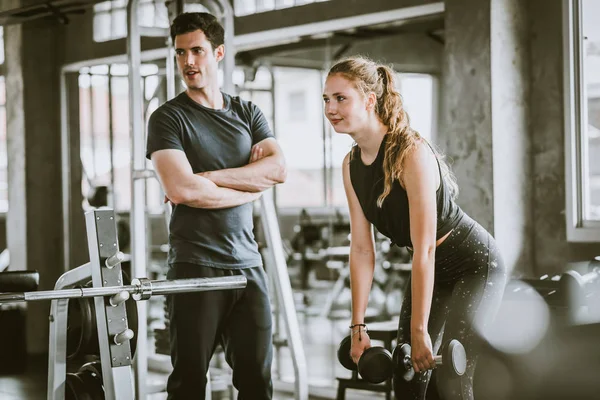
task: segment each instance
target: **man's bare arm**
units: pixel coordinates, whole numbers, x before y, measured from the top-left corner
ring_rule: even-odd
[[[153,164],[166,195],[172,203],[185,205],[196,208],[213,209],[221,209],[233,207],[254,201],[260,197],[260,193],[252,193],[218,186],[213,182],[199,175],[195,175],[184,152],[180,150],[167,149],[154,152],[151,157]]]
[[[248,192],[261,192],[285,181],[287,172],[286,171],[285,162],[282,151],[274,138],[267,138],[256,144],[253,148],[253,156],[255,151],[261,151],[260,156],[258,160],[253,162],[252,157],[249,164],[242,167],[225,169],[200,173],[199,175],[210,180],[218,186]]]

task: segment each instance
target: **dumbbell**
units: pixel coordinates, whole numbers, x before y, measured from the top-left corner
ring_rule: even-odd
[[[350,355],[351,345],[351,337],[347,336],[341,342],[337,352],[338,360],[342,366],[349,370],[358,372],[364,380],[370,383],[381,383],[391,378],[393,373],[392,354],[386,349],[379,346],[370,347],[364,351],[358,361],[358,365],[353,361]]]
[[[434,356],[435,365],[441,367],[452,376],[462,376],[466,369],[466,365],[467,361],[464,346],[457,340],[452,340],[443,348],[442,355]],[[393,352],[393,363],[398,366],[400,371],[404,371],[402,378],[409,383],[414,377],[415,373],[411,359],[411,346],[406,343],[396,346]]]
[[[105,400],[105,394],[103,386],[102,371],[100,361],[93,361],[82,365],[77,373],[66,373],[65,392],[65,400]]]
[[[600,283],[600,269],[598,270],[594,270],[582,275],[576,271],[570,270],[562,274],[560,281],[562,288],[572,288],[578,290],[584,290],[591,284],[598,282]]]
[[[588,304],[588,297],[592,296],[596,293],[600,292],[600,266],[596,265],[597,260],[593,260],[590,264],[589,272],[582,275],[576,271],[570,270],[563,273],[559,282],[560,284],[560,291],[566,296],[567,304],[573,308],[577,308]]]

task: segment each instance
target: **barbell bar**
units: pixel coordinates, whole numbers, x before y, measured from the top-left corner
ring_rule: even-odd
[[[170,280],[150,280],[146,278],[133,279],[130,285],[98,287],[88,287],[68,289],[28,292],[0,293],[0,303],[39,301],[62,299],[98,297],[115,296],[116,305],[123,301],[123,292],[127,292],[136,300],[145,300],[154,295],[161,295],[219,290],[242,289],[246,287],[247,279],[243,276],[232,276],[226,277],[180,279]]]

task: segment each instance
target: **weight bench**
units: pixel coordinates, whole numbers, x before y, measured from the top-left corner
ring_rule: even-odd
[[[9,375],[22,373],[26,372],[27,362],[26,333],[26,311],[22,305],[16,305],[12,304],[4,305],[0,304],[0,360],[10,360],[10,362],[0,363],[0,375]],[[31,291],[36,291],[39,283],[39,273],[36,271],[5,271],[0,273],[0,293],[5,293]]]
[[[391,400],[392,388],[392,378],[380,384],[372,384],[360,378],[357,371],[352,371],[352,378],[336,378],[338,381],[338,388],[336,400],[345,400],[345,393],[346,389],[354,389],[385,393],[387,400]],[[384,345],[383,347],[392,352],[393,348],[393,343],[396,339],[398,325],[398,321],[386,321],[384,322],[373,323],[368,325],[368,333],[371,340],[378,340],[383,341]]]
[[[4,272],[0,272],[0,293],[7,292],[23,292],[36,291],[39,284],[39,273],[36,271],[6,271]]]

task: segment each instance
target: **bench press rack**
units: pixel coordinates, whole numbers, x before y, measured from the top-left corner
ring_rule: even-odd
[[[125,303],[131,296],[135,301],[146,300],[154,295],[159,295],[216,290],[242,289],[246,287],[246,278],[242,276],[151,281],[145,278],[133,279],[130,285],[123,285],[121,262],[124,258],[123,254],[119,251],[114,211],[110,209],[99,209],[85,213],[90,262],[68,271],[57,280],[54,290],[16,293],[0,293],[0,303],[51,300],[48,371],[48,400],[63,400],[65,396],[67,369],[67,345],[68,301],[72,298],[93,297],[102,371],[102,384],[106,400],[132,400],[136,398],[133,371],[133,360],[130,343],[135,331],[129,326]],[[75,288],[75,286],[87,284],[91,277],[92,287]],[[140,320],[138,324],[146,324],[146,320]],[[140,347],[138,351],[148,351]]]

